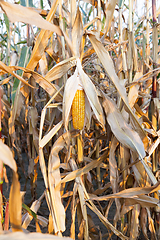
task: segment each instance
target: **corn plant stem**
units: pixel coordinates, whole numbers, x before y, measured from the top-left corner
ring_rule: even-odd
[[[149,0],[146,0],[146,17],[147,21],[146,32],[146,61],[149,66],[149,55],[150,51],[149,44]]]
[[[128,59],[129,65],[129,83],[133,82],[132,81],[132,64],[133,66],[132,59],[132,30],[133,32],[132,26],[133,22],[132,24],[132,16],[133,4],[133,0],[129,0],[129,61]]]
[[[155,41],[157,37],[158,32],[157,34],[156,19],[156,1],[154,0],[152,0],[152,8],[153,24],[153,31],[152,35],[153,43],[153,68],[154,70],[157,59],[157,49],[158,49],[156,45],[157,45],[156,41]],[[157,86],[157,80],[155,75],[152,80],[152,95],[151,108],[152,114],[151,112],[152,119],[152,123],[156,131],[157,127],[157,122],[155,114],[155,107],[153,99],[156,98]],[[157,169],[156,152],[154,152],[153,155],[152,160],[153,171],[154,173]]]
[[[0,191],[3,196],[3,163],[0,159]],[[1,140],[1,133],[2,129],[1,122],[1,95],[0,98],[0,142]]]
[[[1,219],[0,226],[1,231],[2,229],[3,214],[3,206],[2,202],[3,190],[3,163],[0,159],[0,213],[1,217],[0,218]],[[1,95],[0,97],[0,141],[2,141],[1,138],[1,132],[2,128],[1,123]]]
[[[153,30],[152,34],[153,46],[153,69],[157,68],[156,67],[155,64],[156,66],[157,56],[157,52],[158,48],[156,40],[158,40],[157,37],[157,30],[156,21],[157,23],[156,18],[156,1],[154,0],[152,0],[152,8],[153,24]],[[156,98],[157,86],[157,79],[155,75],[152,80],[152,98]]]
[[[126,164],[126,162],[124,156],[124,147],[121,143],[120,145],[120,150],[119,148],[120,154],[119,154],[120,156],[120,160],[119,158],[121,165],[122,169],[125,168]],[[125,221],[125,217],[124,214],[121,218],[121,230],[123,234],[124,231]],[[126,170],[122,172],[123,180],[123,190],[125,190],[126,175],[127,174]]]
[[[153,69],[157,68],[156,67],[157,60],[158,46],[158,35],[156,23],[157,23],[156,18],[156,0],[152,0],[152,10],[153,30],[152,34],[153,48]],[[155,75],[152,80],[152,95],[151,106],[152,122],[153,126],[157,131],[157,120],[155,114],[155,109],[154,98],[158,97],[157,96],[157,78]],[[158,165],[157,162],[157,151],[155,150],[152,156],[152,168],[153,172],[156,172],[157,170]],[[156,218],[155,223],[156,221],[156,227],[158,233],[160,230],[159,218],[160,214],[158,210],[160,210],[157,208],[159,207],[155,208],[155,212]],[[155,198],[159,199],[159,193],[157,192],[155,192],[154,195]]]
[[[101,177],[100,166],[98,166],[96,170],[97,172],[97,176],[98,188],[102,187],[101,186]],[[96,141],[98,141],[96,149],[96,159],[100,158],[99,157],[99,140]],[[98,137],[99,133],[98,135],[98,131],[96,134],[96,137]],[[99,127],[95,126],[96,130],[98,130],[98,128]]]
[[[78,158],[78,162],[81,164],[83,161],[83,145],[82,134],[80,133],[77,137],[77,144]]]
[[[97,29],[98,35],[100,38],[101,24],[101,20],[100,22],[101,16],[101,2],[102,1],[98,0],[97,11],[98,15],[97,13],[99,20],[97,22]]]

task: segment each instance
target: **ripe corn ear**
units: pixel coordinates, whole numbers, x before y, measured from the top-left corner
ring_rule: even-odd
[[[82,130],[84,125],[85,111],[85,95],[84,90],[77,90],[74,98],[72,104],[72,115],[73,123],[73,127],[76,129]]]

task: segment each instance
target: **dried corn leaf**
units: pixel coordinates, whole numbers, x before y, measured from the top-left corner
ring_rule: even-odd
[[[137,163],[132,166],[132,167],[136,181],[140,184],[140,186],[144,187],[146,185],[147,175],[144,167],[142,163],[140,162]],[[134,152],[131,152],[131,163],[135,163],[136,159],[137,161],[138,155],[138,154]]]
[[[89,236],[88,229],[88,223],[87,212],[84,195],[84,191],[82,186],[81,183],[81,179],[80,177],[76,177],[75,180],[75,182],[78,184],[77,191],[78,189],[80,204],[83,218],[81,223],[81,225],[83,221],[84,225],[83,228],[84,230],[83,235],[85,240],[88,240]],[[70,159],[69,162],[70,165],[72,170],[77,170],[77,166],[74,160],[75,159]],[[81,227],[80,225],[80,227],[79,230]]]
[[[12,229],[13,232],[20,231],[22,231],[21,224],[21,220],[22,204],[22,200],[20,192],[20,184],[18,180],[18,175],[17,173],[13,171],[13,180],[10,191],[9,200],[9,207],[10,221]]]
[[[39,61],[39,65],[42,76],[45,76],[47,74],[48,70],[48,64],[45,52],[44,52],[41,59]]]
[[[83,33],[83,26],[81,13],[79,9],[79,8],[78,6],[76,15],[75,20],[72,27],[72,42],[73,50],[78,58],[79,57],[80,57],[81,48],[80,50],[81,45],[81,41]]]
[[[143,194],[144,196],[144,194],[148,194],[158,191],[160,188],[160,182],[156,182],[158,183],[156,184],[151,187],[139,187],[126,189],[117,193],[104,196],[100,197],[94,198],[94,200],[105,200],[113,198],[131,198],[131,197]]]
[[[75,199],[77,191],[78,186],[79,185],[75,182],[73,190],[73,196],[71,210],[71,219],[72,217],[71,221],[70,236],[72,239],[75,239],[75,221],[76,215],[77,203]]]
[[[144,195],[137,195],[139,196],[134,196],[130,198],[126,198],[125,200],[125,204],[128,206],[129,204],[129,206],[134,205],[138,203],[139,204],[143,207],[155,207],[159,206],[159,203],[157,199],[155,198]]]
[[[3,62],[0,61],[0,69],[1,69],[7,73],[11,74],[12,75],[18,79],[25,84],[31,87],[31,88],[35,88],[29,84],[27,83],[29,82],[25,81],[25,79],[21,77],[17,74],[13,72],[13,69],[15,69],[15,67],[6,66]]]
[[[47,173],[45,161],[43,151],[40,147],[39,152],[39,161],[41,169],[41,170],[43,177],[46,189],[48,189],[48,182]]]
[[[74,57],[70,57],[72,58],[66,59],[57,64],[52,68],[51,68],[45,76],[45,80],[46,79],[51,82],[52,81],[61,77],[65,74],[66,74],[68,70],[76,65],[76,60],[75,62],[76,58]]]
[[[42,227],[47,227],[49,222],[48,219],[45,218],[45,217],[38,215],[37,214],[37,219],[39,223]]]
[[[105,35],[106,35],[110,28],[113,16],[113,15],[117,1],[118,0],[111,0],[105,4],[108,6],[106,6],[105,15],[106,13],[105,28]]]
[[[49,159],[48,168],[48,179],[51,196],[51,200],[53,209],[54,216],[52,216],[52,218],[54,217],[56,221],[56,226],[54,226],[54,230],[56,234],[57,232],[61,231],[61,232],[65,231],[65,212],[64,207],[61,200],[60,190],[60,186],[59,184],[61,180],[60,174],[60,170],[59,168],[60,166],[59,151],[63,149],[66,144],[68,145],[69,143],[70,138],[70,134],[71,133],[67,132],[57,139],[52,148]],[[59,185],[59,187],[56,186]]]
[[[139,84],[135,85],[132,85],[129,90],[128,98],[129,104],[131,108],[132,109],[138,97],[138,94]],[[142,76],[142,73],[141,72],[137,72],[135,75],[133,82],[136,81],[138,81],[136,80]]]
[[[105,110],[107,116],[107,120],[110,126],[112,131],[118,140],[125,146],[134,151],[138,152],[138,153],[140,157],[141,158],[145,157],[145,152],[144,148],[143,143],[140,138],[138,134],[138,133],[131,129],[131,128],[124,119],[118,108],[117,108],[115,104],[112,100],[107,97],[106,97],[103,103],[103,106]]]
[[[55,25],[50,23],[41,17],[37,12],[32,9],[16,4],[6,2],[2,0],[0,1],[0,5],[3,10],[6,14],[10,20],[11,22],[15,22],[20,21],[31,25],[35,25],[40,28],[47,30],[49,30],[55,32],[59,35],[61,35],[61,32],[58,26]]]
[[[148,151],[148,156],[146,157],[150,157],[158,146],[160,142],[160,137],[158,137],[149,148]]]
[[[44,77],[30,69],[18,66],[13,66],[15,67],[11,67],[9,68],[13,71],[19,70],[19,69],[24,71],[27,74],[28,73],[32,75],[35,80],[49,95],[53,95],[54,93],[58,91],[59,87],[57,85],[53,84]],[[62,101],[62,96],[59,92],[59,94],[55,100],[60,101]],[[30,84],[29,86],[31,86],[33,88]]]
[[[112,187],[113,193],[119,192],[118,191],[118,180],[119,182],[118,170],[117,163],[115,157],[115,153],[118,143],[117,139],[114,136],[111,141],[111,144],[109,156],[109,162],[110,178],[110,182]],[[119,220],[120,218],[120,213],[121,205],[118,199],[115,199],[116,207],[117,211],[115,216],[114,219],[118,218]]]
[[[27,229],[27,227],[28,227],[30,223],[33,218],[33,216],[28,213],[27,213],[23,222],[22,227],[22,228]],[[30,208],[34,213],[37,213],[38,209],[40,208],[41,202],[40,200],[35,200],[32,204]]]
[[[3,143],[1,139],[0,140],[0,154],[1,152],[0,156],[0,160],[5,164],[9,166],[12,170],[16,172],[17,170],[16,162],[15,161],[13,157],[12,153],[10,149],[7,145]]]
[[[61,127],[63,123],[63,120],[61,121],[52,128],[52,130],[51,130],[40,140],[39,145],[40,148],[43,148],[51,139],[58,131]]]
[[[108,151],[106,152],[96,160],[93,160],[88,164],[82,168],[80,169],[76,169],[78,170],[73,171],[66,176],[66,177],[61,180],[61,184],[62,183],[74,180],[77,177],[79,177],[87,173],[101,164],[103,160],[104,161],[107,157],[108,155]]]

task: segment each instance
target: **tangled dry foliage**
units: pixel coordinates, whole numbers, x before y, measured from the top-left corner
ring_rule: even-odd
[[[14,239],[44,239],[48,238],[57,239],[62,239],[66,228],[66,212],[71,211],[70,239],[112,239],[116,235],[121,239],[137,239],[141,233],[144,239],[160,239],[159,173],[160,159],[159,153],[160,133],[159,75],[160,69],[158,56],[160,40],[159,25],[156,20],[160,11],[155,11],[155,1],[152,1],[153,18],[149,16],[148,0],[146,0],[145,14],[134,24],[134,16],[133,1],[129,1],[129,7],[125,5],[123,1],[111,0],[106,2],[89,0],[80,2],[75,0],[67,1],[53,0],[49,11],[28,6],[17,4],[13,4],[0,0],[0,5],[4,13],[4,21],[1,19],[1,27],[7,29],[1,36],[0,83],[4,90],[1,113],[2,129],[2,140],[0,140],[1,180],[1,216],[0,226],[1,234],[0,239],[8,239],[8,234]],[[81,80],[82,87],[85,93],[85,123],[82,131],[73,129],[71,110],[72,102],[78,86],[77,78]],[[26,181],[30,178],[32,199],[29,206],[25,205],[20,188],[19,175],[20,168]],[[9,199],[4,198],[2,190],[3,176],[7,179],[3,163],[9,166],[13,171]],[[38,172],[38,166],[40,166],[45,186],[45,190],[41,197],[36,191]],[[48,206],[48,219],[37,214],[44,196]],[[26,230],[33,218],[37,233],[30,233],[26,235]],[[28,36],[25,40],[21,39],[22,27],[16,22],[23,22]],[[95,225],[95,214],[99,219],[99,224],[106,226],[106,231],[102,234],[100,226]],[[113,219],[109,219],[108,215],[115,201],[116,210],[113,214]],[[28,172],[24,172],[24,162],[22,152],[28,160]],[[127,20],[125,13],[129,14],[129,27],[124,27]],[[15,34],[19,34],[19,42],[15,42]],[[42,234],[43,227],[47,227],[47,234]],[[35,32],[34,25],[42,29]],[[13,233],[7,233],[10,226]],[[17,51],[10,53],[13,49]]]

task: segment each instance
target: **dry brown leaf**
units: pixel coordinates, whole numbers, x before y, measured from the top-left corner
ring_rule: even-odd
[[[34,201],[31,206],[30,209],[35,213],[37,213],[38,209],[39,209],[41,204],[41,200],[44,195],[44,193],[40,198],[40,199]],[[28,227],[30,223],[33,218],[33,216],[28,213],[26,213],[25,218],[23,221],[22,228],[27,229],[27,227]]]
[[[138,85],[140,84],[135,84],[137,85],[132,85],[129,90],[128,98],[129,104],[131,108],[132,109],[138,97],[138,90],[140,86]],[[137,72],[135,75],[133,82],[135,81],[142,76],[142,73],[141,72]]]
[[[54,144],[51,151],[48,164],[48,179],[51,197],[51,201],[53,209],[53,214],[55,215],[51,217],[56,219],[56,224],[54,227],[55,234],[56,233],[60,231],[62,232],[65,231],[65,212],[64,207],[61,200],[60,190],[60,186],[59,183],[61,182],[60,171],[59,167],[60,167],[59,151],[63,149],[66,144],[69,144],[70,138],[70,132],[67,132],[58,138],[56,142]]]
[[[71,221],[70,236],[71,238],[75,239],[75,220],[76,216],[77,202],[75,199],[76,197],[78,186],[78,185],[75,181],[73,189],[73,195],[71,207]]]
[[[52,81],[61,77],[66,73],[67,73],[68,70],[76,65],[76,60],[75,62],[76,58],[74,57],[70,57],[72,58],[66,59],[57,64],[52,68],[51,68],[45,76],[45,80],[46,79],[51,82]]]
[[[107,120],[110,126],[112,131],[116,137],[123,145],[127,147],[133,151],[136,151],[139,155],[142,160],[145,156],[145,152],[143,143],[140,138],[138,134],[133,130],[131,128],[128,124],[124,119],[118,108],[116,106],[114,102],[106,96],[106,97],[103,103],[103,106],[105,110],[107,116]]]
[[[50,23],[41,17],[37,12],[32,9],[16,4],[6,2],[2,0],[0,1],[0,5],[3,10],[6,14],[11,22],[15,22],[20,21],[31,25],[35,25],[40,28],[47,30],[49,30],[55,32],[59,35],[61,35],[61,32],[58,26],[55,25]]]
[[[16,172],[17,170],[16,162],[15,161],[13,157],[12,153],[10,149],[7,145],[3,143],[2,139],[0,139],[0,161],[1,161],[5,164],[9,166],[12,170]]]
[[[42,76],[45,76],[47,74],[48,70],[48,64],[45,52],[44,52],[41,59],[39,61],[39,65]]]
[[[117,163],[115,157],[115,153],[118,143],[117,139],[114,136],[111,141],[111,144],[109,156],[109,162],[110,178],[110,182],[112,187],[113,193],[119,192],[118,191],[118,184],[119,180],[118,171]],[[115,218],[121,219],[120,218],[120,213],[121,205],[118,199],[115,199],[116,206],[117,210],[117,212],[115,216]]]
[[[61,180],[61,184],[62,183],[74,180],[77,177],[79,177],[87,173],[94,168],[95,168],[100,165],[102,161],[103,161],[107,158],[108,154],[108,151],[106,152],[100,157],[96,160],[92,160],[92,162],[91,162],[82,168],[80,169],[76,169],[78,170],[73,171],[66,176],[66,177]]]
[[[139,162],[135,164],[132,166],[133,172],[134,170],[134,175],[136,180],[140,185],[141,186],[143,187],[146,186],[147,174],[143,165],[141,162]],[[134,152],[131,152],[131,163],[135,163],[136,159],[137,161],[138,155],[138,154]]]
[[[83,33],[83,26],[81,13],[79,9],[79,8],[78,6],[76,15],[75,20],[72,27],[72,42],[73,50],[78,58],[79,56],[80,58],[81,46],[81,41]]]
[[[77,177],[76,176],[75,181],[77,184],[77,188],[79,196],[79,198],[81,209],[82,216],[83,218],[79,228],[80,232],[78,235],[81,236],[80,239],[84,237],[84,240],[88,240],[89,236],[88,229],[88,224],[87,211],[85,203],[85,197],[83,188],[81,182],[82,182],[80,177]],[[69,162],[70,165],[72,170],[74,171],[77,170],[77,166],[75,161],[73,160],[75,159],[70,159]],[[82,229],[84,229],[82,235]],[[82,227],[81,225],[82,223]]]
[[[143,207],[157,207],[159,204],[158,200],[155,198],[144,195],[137,195],[139,196],[134,196],[130,198],[126,198],[125,201],[126,206],[127,206],[130,205],[128,206],[134,205],[138,203],[139,204]]]
[[[107,34],[110,28],[113,16],[113,15],[117,1],[118,0],[111,0],[105,4],[108,6],[106,6],[105,15],[106,13],[105,28],[105,35]]]
[[[92,199],[101,201],[104,200],[110,199],[113,198],[131,198],[131,197],[143,194],[144,196],[144,194],[148,194],[158,191],[160,188],[160,182],[157,182],[156,184],[151,187],[139,187],[126,189],[117,193],[108,195],[102,197],[92,198]]]
[[[10,221],[12,229],[13,232],[20,231],[22,231],[21,225],[21,221],[22,215],[21,217],[22,209],[22,200],[20,192],[20,184],[18,180],[18,175],[17,173],[13,171],[13,179],[10,191],[9,200],[9,211]]]
[[[35,88],[34,87],[30,85],[26,80],[25,82],[25,79],[21,77],[17,74],[13,72],[13,70],[15,67],[6,66],[3,62],[0,61],[0,69],[4,70],[5,72],[10,74],[17,78],[18,79],[25,84],[31,87],[31,88]]]
[[[63,119],[62,121],[60,121],[57,125],[52,128],[53,129],[49,131],[39,142],[39,147],[42,148],[48,143],[51,139],[58,131],[61,127],[63,123]]]

